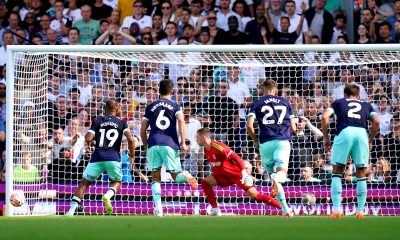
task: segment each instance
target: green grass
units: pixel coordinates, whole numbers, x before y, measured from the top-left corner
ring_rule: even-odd
[[[288,219],[278,216],[225,216],[221,217],[193,216],[169,216],[162,218],[146,216],[91,216],[61,217],[55,216],[53,217],[22,217],[0,218],[0,239],[27,239],[31,240],[40,239],[66,239],[71,240],[76,239],[95,240],[108,239],[112,240],[121,239],[137,239],[141,240],[150,239],[166,239],[175,240],[179,239],[194,240],[198,239],[235,240],[253,239],[290,240],[300,239],[304,240],[319,239],[329,240],[336,239],[368,240],[397,239],[400,234],[400,217],[369,217],[359,220],[354,217],[345,217],[341,219],[330,219],[326,217],[314,217],[310,216]]]

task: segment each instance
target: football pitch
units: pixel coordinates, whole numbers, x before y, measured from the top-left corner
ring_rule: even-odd
[[[120,239],[137,239],[141,240],[150,239],[167,239],[172,240],[183,239],[187,240],[206,239],[226,240],[243,239],[256,239],[293,240],[300,239],[304,240],[319,239],[360,239],[364,240],[371,239],[396,239],[400,234],[400,217],[374,217],[368,216],[364,219],[359,220],[354,217],[345,217],[341,219],[330,219],[326,217],[300,216],[288,219],[278,216],[225,216],[219,217],[197,216],[168,216],[161,218],[150,216],[85,216],[67,217],[55,216],[53,217],[22,217],[0,218],[0,239],[27,239],[31,240],[38,239],[81,239],[90,240],[109,239],[113,240]]]

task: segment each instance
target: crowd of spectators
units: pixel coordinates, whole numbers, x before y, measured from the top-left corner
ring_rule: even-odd
[[[361,88],[361,98],[371,102],[381,121],[380,132],[373,145],[369,178],[371,182],[388,183],[398,182],[400,134],[399,103],[400,94],[399,61],[360,65],[322,64],[325,60],[331,64],[344,59],[351,62],[370,57],[336,52],[330,53],[301,53],[302,60],[319,62],[320,66],[304,66],[257,67],[260,61],[256,53],[249,53],[235,66],[215,66],[174,64],[53,55],[48,59],[47,86],[32,83],[40,69],[25,61],[21,65],[16,78],[15,101],[20,108],[16,109],[14,142],[21,147],[16,155],[20,159],[16,171],[31,171],[30,175],[16,175],[25,181],[76,181],[80,179],[94,146],[85,144],[84,136],[92,120],[103,113],[103,103],[110,98],[116,98],[121,104],[121,117],[127,121],[140,146],[136,149],[135,166],[130,166],[126,154],[126,144],[123,144],[122,160],[124,170],[124,182],[148,182],[145,152],[140,143],[139,130],[145,107],[158,97],[157,83],[162,79],[168,78],[174,81],[176,90],[173,100],[182,104],[188,129],[187,140],[191,151],[181,154],[183,167],[199,178],[205,177],[210,169],[195,139],[195,132],[202,127],[209,127],[217,140],[225,142],[253,166],[254,175],[260,180],[268,180],[268,176],[264,175],[260,159],[245,131],[246,113],[252,102],[263,96],[260,85],[266,78],[278,81],[281,96],[289,100],[296,116],[298,131],[294,137],[288,178],[293,182],[326,182],[330,180],[330,156],[323,152],[320,118],[322,111],[336,99],[342,97],[345,83],[357,83]],[[17,44],[59,45],[66,44],[128,45],[133,44],[153,45],[232,44],[343,44],[351,43],[345,31],[347,22],[355,25],[354,43],[400,43],[400,0],[389,1],[367,0],[364,5],[354,0],[354,19],[347,19],[340,1],[312,0],[253,0],[191,0],[154,1],[136,0],[94,0],[90,1],[70,0],[40,0],[8,1],[0,0],[0,67],[0,145],[3,155],[0,165],[0,181],[5,179],[5,152],[6,96],[5,51],[8,45]],[[206,57],[190,53],[165,56],[183,62]],[[354,168],[350,158],[344,179],[350,183],[354,180]],[[330,134],[335,135],[333,122]],[[129,168],[134,168],[132,177]]]

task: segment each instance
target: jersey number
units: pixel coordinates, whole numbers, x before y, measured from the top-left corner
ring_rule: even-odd
[[[165,110],[161,110],[156,120],[156,125],[159,129],[163,130],[167,129],[170,125],[170,121],[165,115],[164,117]]]
[[[285,106],[274,106],[274,108],[273,108],[269,106],[264,106],[261,108],[261,112],[266,112],[266,113],[263,118],[263,124],[267,125],[271,124],[275,124],[275,120],[271,119],[267,119],[269,118],[273,115],[274,111],[279,110],[281,111],[279,116],[278,121],[276,124],[282,124],[282,123],[287,111],[287,107]]]
[[[361,110],[362,107],[361,104],[354,102],[352,102],[348,104],[349,108],[350,106],[351,108],[348,112],[347,116],[350,118],[362,119],[361,118],[360,114],[357,113]]]
[[[110,129],[107,131],[104,129],[100,129],[100,138],[99,147],[103,147],[104,143],[104,139],[105,137],[111,142],[108,145],[108,147],[113,147],[114,144],[118,138],[118,131],[115,129]]]

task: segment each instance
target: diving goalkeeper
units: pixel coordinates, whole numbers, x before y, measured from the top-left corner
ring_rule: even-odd
[[[281,205],[275,199],[268,195],[260,194],[253,185],[253,179],[251,175],[249,175],[241,158],[227,146],[221,142],[211,140],[211,134],[209,128],[202,128],[197,131],[197,143],[205,148],[205,155],[212,168],[212,173],[201,181],[201,184],[207,200],[212,207],[210,215],[220,216],[221,212],[218,206],[214,192],[212,187],[216,185],[223,187],[229,186],[235,184],[246,192],[250,197],[250,198],[260,202],[263,202],[281,209]]]

